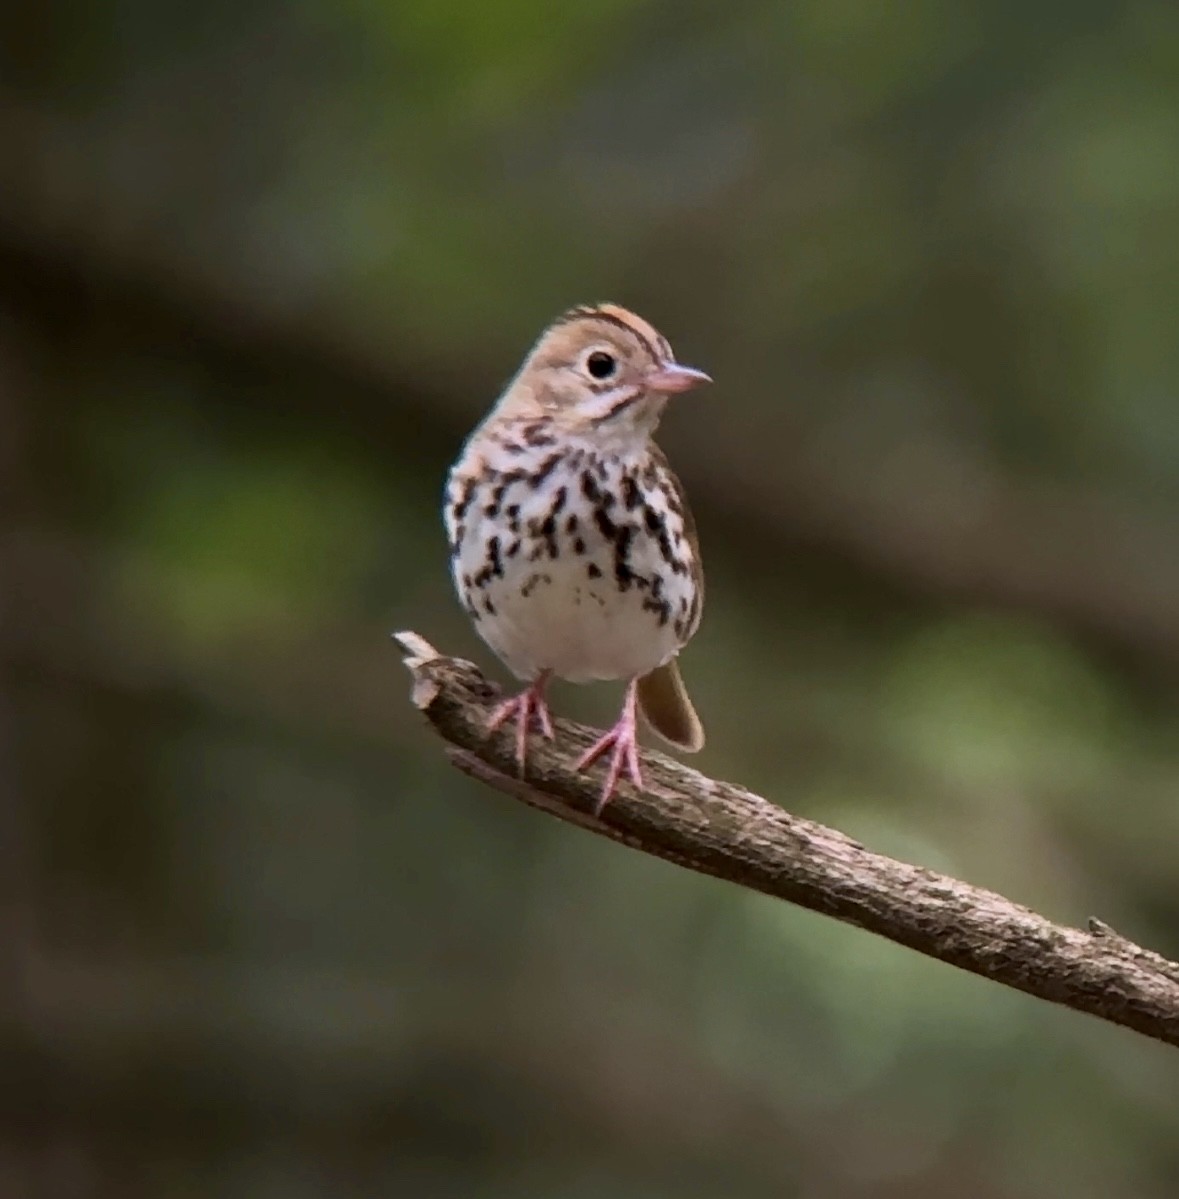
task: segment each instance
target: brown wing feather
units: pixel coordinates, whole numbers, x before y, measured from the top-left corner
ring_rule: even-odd
[[[686,690],[676,658],[638,680],[638,702],[646,721],[655,732],[680,749],[689,752],[698,752],[704,744],[704,730]],[[673,509],[677,509],[683,523],[685,539],[691,550],[691,570],[695,589],[684,642],[690,639],[698,626],[702,610],[704,587],[697,530],[684,490],[662,451],[652,443],[650,452],[664,483],[670,488]]]
[[[666,485],[670,488],[673,506],[683,521],[684,535],[691,552],[690,568],[694,584],[694,592],[684,644],[694,635],[701,619],[705,588],[700,547],[696,525],[684,489],[662,450],[652,442],[649,448],[651,456]]]

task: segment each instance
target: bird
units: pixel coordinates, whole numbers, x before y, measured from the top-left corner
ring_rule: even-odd
[[[637,714],[672,747],[694,753],[705,743],[703,729],[679,671],[678,654],[698,630],[705,586],[697,532],[681,483],[652,439],[669,399],[713,381],[704,371],[678,363],[667,340],[645,320],[615,303],[571,307],[544,330],[487,415],[468,437],[446,480],[443,508],[454,586],[480,637],[525,687],[492,709],[488,732],[514,721],[516,770],[524,777],[529,733],[554,738],[546,687],[555,678],[575,683],[625,679],[626,691],[619,719],[575,763],[579,772],[609,753],[609,762],[595,811],[599,816],[625,773],[641,792],[643,784],[637,741]]]

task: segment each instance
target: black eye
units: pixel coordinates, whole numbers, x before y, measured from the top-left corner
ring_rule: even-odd
[[[617,362],[614,356],[604,351],[594,351],[586,358],[586,369],[593,378],[600,380],[605,380],[612,376],[617,368]]]

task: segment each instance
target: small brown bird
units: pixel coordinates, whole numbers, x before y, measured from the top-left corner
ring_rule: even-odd
[[[627,690],[620,718],[577,762],[580,771],[609,751],[610,762],[598,807],[600,813],[625,769],[636,786],[642,786],[636,739],[636,710],[669,743],[691,753],[703,747],[703,731],[680,677],[676,657],[698,627],[703,599],[703,576],[694,524],[679,482],[652,437],[669,397],[711,381],[706,373],[677,363],[667,341],[644,320],[617,305],[572,308],[544,332],[486,419],[473,432],[450,473],[443,506],[455,587],[480,636],[528,687],[495,710],[488,729],[515,720],[517,764],[523,775],[529,728],[554,736],[545,691],[552,676],[574,682],[627,679]]]

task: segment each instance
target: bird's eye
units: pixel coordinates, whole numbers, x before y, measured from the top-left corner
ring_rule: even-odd
[[[617,361],[614,356],[607,352],[598,350],[589,354],[586,360],[586,368],[588,372],[594,379],[603,380],[610,378],[617,371]]]

